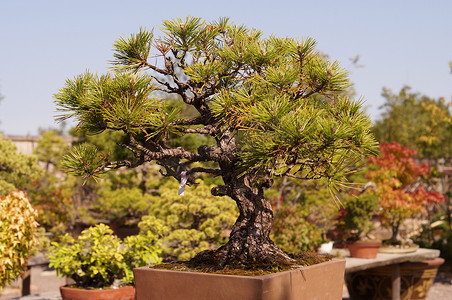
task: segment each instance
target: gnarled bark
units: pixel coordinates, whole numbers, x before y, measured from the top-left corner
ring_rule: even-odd
[[[232,198],[237,204],[240,213],[238,218],[232,229],[228,242],[216,250],[208,250],[200,253],[193,258],[193,263],[197,261],[214,265],[218,268],[257,265],[270,265],[275,263],[284,264],[294,261],[269,238],[272,225],[273,214],[270,201],[264,198],[262,188],[251,187],[248,174],[238,178],[235,176],[229,176],[232,180],[225,185],[211,189],[213,195],[226,195]]]

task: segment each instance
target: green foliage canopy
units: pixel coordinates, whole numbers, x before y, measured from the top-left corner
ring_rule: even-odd
[[[450,157],[452,152],[452,115],[450,109],[450,104],[446,103],[444,99],[435,100],[423,95],[417,93],[411,92],[409,87],[403,87],[398,94],[396,94],[387,89],[383,89],[383,95],[386,99],[384,106],[385,110],[382,115],[382,118],[376,122],[373,130],[377,139],[381,142],[388,143],[396,142],[417,151],[419,156],[433,158]]]
[[[95,176],[110,168],[125,166],[134,167],[146,161],[156,160],[174,171],[174,158],[192,161],[219,161],[218,153],[211,148],[198,148],[198,154],[182,148],[169,148],[168,138],[175,135],[200,134],[213,135],[219,142],[228,129],[242,136],[240,147],[227,155],[237,156],[243,170],[261,173],[271,170],[273,175],[306,178],[329,177],[334,182],[342,180],[345,169],[353,165],[362,154],[374,151],[376,144],[370,133],[370,121],[361,109],[361,103],[337,95],[349,86],[346,72],[335,62],[330,62],[315,51],[315,40],[309,38],[298,40],[290,38],[264,37],[260,31],[232,24],[225,18],[212,22],[201,21],[200,17],[163,21],[164,38],[155,38],[152,32],[142,29],[136,34],[118,39],[114,45],[114,72],[100,76],[88,72],[68,81],[55,97],[62,118],[75,117],[79,122],[78,128],[94,134],[110,129],[124,132],[129,140],[126,146],[135,156],[135,161],[110,161],[108,156],[95,154],[97,149],[83,146],[66,157],[66,166],[79,174]],[[183,102],[196,108],[199,116],[187,119],[181,118],[181,110],[161,100],[164,95],[178,95]],[[214,172],[210,170],[196,169],[200,171]],[[154,56],[159,62],[153,64]]]
[[[17,148],[11,141],[3,139],[0,133],[0,195],[6,195],[11,191],[19,189],[24,189],[33,181],[38,180],[43,170],[38,164],[37,158],[22,154],[17,152]]]
[[[314,250],[319,247],[323,240],[322,237],[322,230],[314,224],[308,221],[306,209],[300,205],[294,206],[285,206],[279,209],[274,220],[272,235],[274,242],[285,251],[289,253],[297,253],[301,251]]]
[[[69,143],[56,131],[51,130],[41,132],[41,136],[38,140],[34,152],[34,156],[39,162],[45,166],[44,170],[37,179],[27,183],[27,188],[31,203],[38,212],[38,220],[42,228],[52,233],[61,234],[70,230],[73,226],[75,217],[78,213],[79,208],[74,205],[73,197],[77,190],[77,180],[72,176],[68,176],[61,171],[60,162],[64,154],[69,151]]]
[[[346,180],[346,175],[362,161],[362,157],[374,153],[377,144],[370,131],[370,119],[363,113],[361,101],[353,101],[343,93],[349,86],[347,74],[336,62],[331,62],[315,50],[315,40],[308,38],[299,40],[291,38],[265,37],[260,31],[233,24],[226,17],[212,23],[193,17],[163,21],[163,37],[154,37],[153,33],[145,29],[115,42],[111,73],[100,75],[87,72],[67,81],[64,87],[54,96],[62,119],[73,117],[78,121],[78,128],[88,134],[98,134],[107,130],[122,132],[127,140],[120,145],[130,152],[130,157],[118,160],[91,144],[81,144],[65,157],[65,167],[70,171],[85,178],[97,178],[108,170],[124,167],[134,168],[155,161],[163,167],[162,174],[181,180],[182,174],[186,175],[189,183],[194,183],[198,175],[204,173],[220,177],[224,181],[210,190],[213,196],[229,196],[236,202],[240,216],[232,228],[229,241],[216,251],[202,252],[201,257],[212,256],[207,260],[223,267],[252,262],[270,263],[276,260],[288,262],[292,260],[269,239],[273,217],[270,202],[263,196],[263,190],[271,186],[273,177],[289,177],[299,179],[327,179],[331,190],[338,190]],[[195,149],[175,140],[182,136],[209,136]],[[183,106],[191,106],[195,111],[194,115],[184,114]],[[174,105],[175,100],[183,105]]]
[[[131,236],[122,241],[118,237],[114,235],[112,230],[106,224],[101,224],[85,229],[76,240],[67,234],[61,237],[61,242],[53,242],[49,252],[50,267],[54,267],[57,271],[58,275],[70,277],[76,282],[77,286],[85,288],[99,288],[108,287],[112,285],[116,279],[128,283],[133,283],[133,268],[161,262],[159,256],[160,248],[160,244],[155,235],[148,233],[145,235]]]
[[[63,155],[67,153],[69,149],[69,143],[63,140],[63,138],[54,131],[50,130],[41,133],[41,137],[38,141],[36,148],[34,149],[34,153],[37,157],[38,161],[46,163],[46,170],[49,171],[49,167],[52,166],[56,167],[61,159],[62,159]]]
[[[138,225],[143,233],[149,231],[162,237],[163,243],[163,251],[162,255],[165,260],[187,260],[191,258],[200,251],[217,247],[223,244],[226,240],[228,230],[234,223],[238,215],[237,209],[235,203],[227,197],[215,197],[211,195],[210,190],[211,186],[205,185],[202,181],[195,187],[188,187],[186,193],[182,196],[178,196],[176,192],[178,185],[173,182],[167,182],[159,187],[159,195],[151,197],[151,203],[148,216],[144,216],[142,222]]]
[[[356,240],[365,238],[367,234],[369,234],[373,227],[372,218],[374,214],[376,214],[379,204],[378,198],[374,191],[368,191],[357,195],[353,195],[349,196],[344,200],[346,213],[344,219],[345,227],[350,235],[351,238]]]

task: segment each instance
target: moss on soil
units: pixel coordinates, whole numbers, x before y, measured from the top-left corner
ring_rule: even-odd
[[[315,252],[309,251],[301,252],[295,255],[290,255],[295,261],[287,264],[277,263],[263,265],[261,264],[242,266],[229,267],[221,269],[214,265],[199,263],[195,264],[189,261],[175,262],[164,263],[152,266],[151,268],[167,270],[191,272],[196,272],[220,274],[230,275],[253,276],[257,276],[280,272],[291,270],[328,261],[332,259],[332,257],[328,255],[320,255]]]

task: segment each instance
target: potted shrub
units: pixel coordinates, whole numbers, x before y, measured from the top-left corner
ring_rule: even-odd
[[[373,155],[377,144],[370,131],[371,121],[363,111],[361,102],[350,99],[346,94],[349,83],[346,72],[336,62],[332,62],[315,50],[315,41],[310,38],[299,40],[290,38],[264,37],[260,31],[232,24],[225,18],[210,22],[193,17],[163,21],[163,37],[154,37],[153,32],[145,29],[115,42],[113,68],[111,73],[99,76],[88,72],[68,81],[55,97],[62,119],[73,117],[78,121],[78,129],[93,134],[108,130],[121,132],[125,138],[121,145],[129,151],[129,158],[114,161],[108,153],[102,153],[91,145],[81,144],[66,156],[64,165],[68,170],[85,178],[98,178],[103,172],[124,167],[136,167],[146,163],[155,162],[161,166],[163,175],[173,177],[180,182],[179,194],[184,193],[185,184],[194,184],[199,174],[209,174],[220,178],[222,182],[211,189],[213,196],[226,196],[235,201],[240,214],[232,228],[229,239],[223,246],[198,253],[190,262],[209,270],[235,269],[262,266],[275,270],[284,265],[301,264],[279,248],[270,238],[273,217],[271,201],[264,197],[264,189],[271,187],[274,177],[289,177],[303,180],[325,178],[332,191],[337,191],[349,170],[364,156]],[[154,272],[149,268],[136,271],[138,297],[146,297],[138,291],[138,281],[146,293],[153,281],[137,280],[145,272]],[[162,290],[183,290],[198,291],[199,281],[193,280],[188,286],[175,288],[177,275],[170,282],[173,286]],[[182,143],[182,138],[190,136],[202,143]],[[336,293],[341,292],[339,273]],[[340,264],[344,262],[328,262],[327,265]]]
[[[344,201],[345,205],[344,226],[348,234],[348,241],[347,245],[352,257],[363,258],[375,258],[381,245],[381,241],[374,240],[368,236],[368,235],[373,228],[372,218],[378,208],[378,197],[372,192],[367,191],[359,195],[347,197]]]
[[[0,196],[0,291],[6,284],[10,283],[21,275],[26,270],[28,259],[37,243],[36,236],[36,229],[38,225],[36,221],[37,215],[36,211],[32,208],[28,199],[25,193],[20,191],[13,191],[4,196]]]
[[[401,226],[406,219],[419,216],[426,211],[426,206],[443,201],[445,200],[440,193],[427,190],[422,182],[431,174],[427,164],[420,165],[415,162],[414,157],[417,152],[394,142],[389,144],[381,144],[381,155],[369,158],[371,170],[366,174],[367,178],[376,184],[377,188],[377,195],[379,198],[379,204],[381,208],[379,215],[382,225],[390,228],[392,234],[390,239],[386,241],[380,251],[387,252],[395,252],[414,251],[418,248],[410,242],[400,238],[399,230]]]
[[[102,299],[135,299],[135,290],[133,286],[133,268],[160,262],[159,254],[160,250],[155,235],[150,233],[128,237],[122,242],[106,224],[99,224],[83,231],[79,237],[75,239],[67,234],[61,237],[60,242],[53,242],[49,250],[48,257],[50,261],[49,266],[55,268],[59,276],[64,276],[72,279],[76,284],[61,287],[60,291],[63,299],[101,299],[97,297],[105,297]]]

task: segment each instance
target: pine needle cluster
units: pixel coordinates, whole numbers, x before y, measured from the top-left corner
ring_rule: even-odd
[[[375,152],[378,145],[370,132],[371,122],[362,109],[362,100],[355,101],[345,95],[350,85],[347,72],[315,49],[316,43],[312,38],[299,39],[264,36],[261,31],[232,23],[226,18],[210,22],[193,17],[163,21],[162,29],[164,36],[156,37],[152,31],[141,28],[138,33],[119,38],[115,43],[111,72],[100,76],[89,72],[68,80],[65,85],[55,96],[61,119],[76,118],[79,129],[95,135],[107,129],[124,132],[129,142],[123,145],[133,154],[134,159],[127,161],[110,161],[108,154],[98,154],[94,148],[82,145],[66,157],[65,167],[84,177],[94,177],[111,168],[132,167],[151,161],[157,162],[165,168],[166,174],[180,179],[180,170],[186,170],[190,178],[201,172],[225,176],[232,166],[244,174],[253,174],[258,185],[261,177],[286,176],[302,179],[327,178],[334,190],[340,187],[348,173],[366,156]],[[183,135],[209,135],[213,144],[199,146],[196,152],[176,145],[172,141]],[[174,99],[175,95],[180,102],[195,109],[195,114],[187,116],[179,106],[169,105],[167,99]],[[194,162],[213,162],[216,167],[189,167]],[[225,147],[232,138],[231,147]]]

